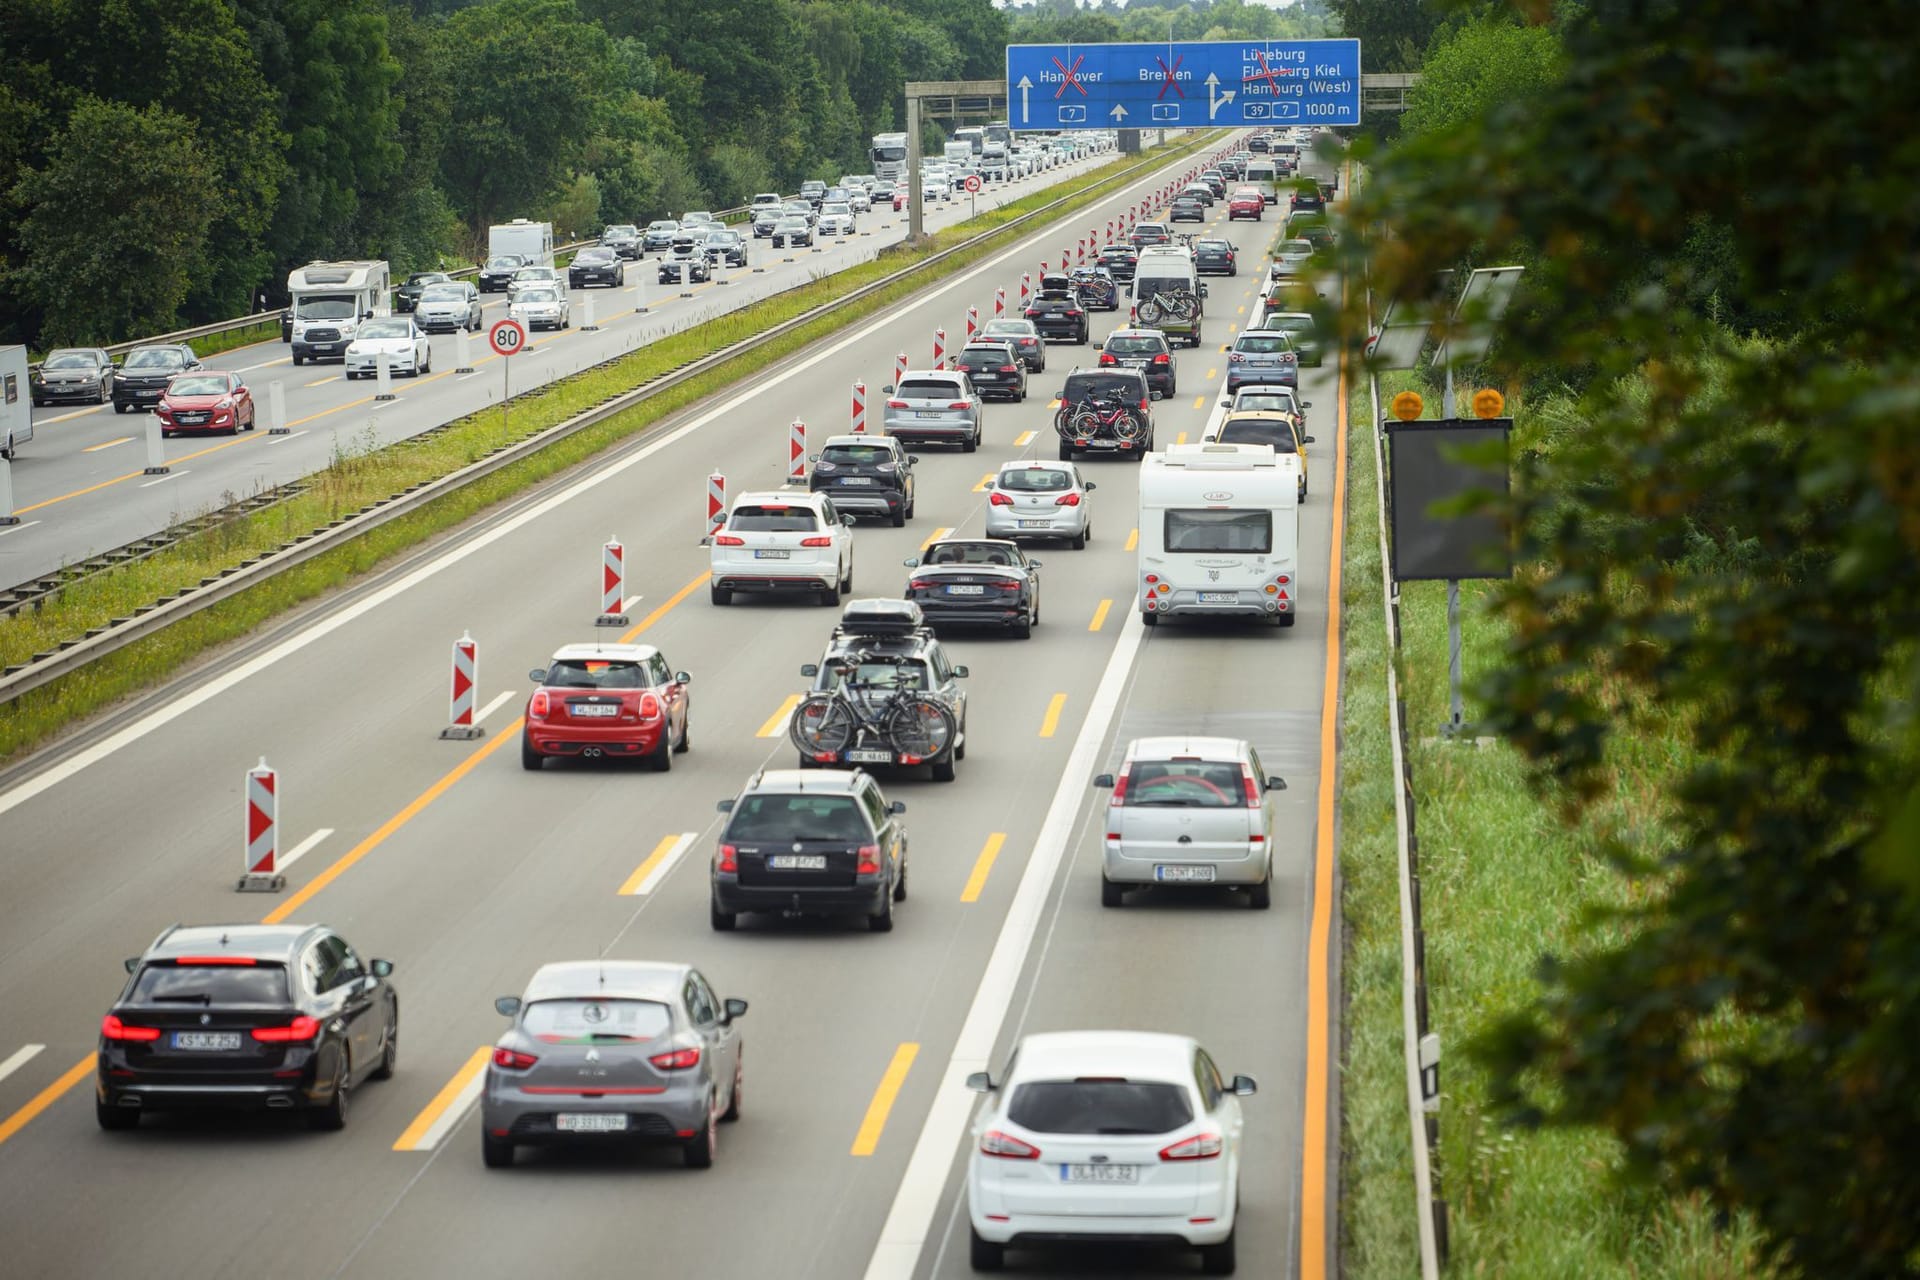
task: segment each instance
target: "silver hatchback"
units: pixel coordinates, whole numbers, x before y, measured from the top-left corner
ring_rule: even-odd
[[[1065,539],[1073,549],[1083,549],[1093,533],[1088,495],[1098,486],[1084,479],[1073,462],[1013,461],[1004,463],[989,484],[985,536],[1013,540],[1036,539]]]
[[[1271,905],[1273,815],[1268,793],[1286,789],[1284,779],[1264,775],[1257,753],[1246,740],[1206,737],[1159,737],[1132,740],[1116,773],[1097,776],[1093,785],[1113,791],[1106,820],[1101,896],[1103,906],[1120,907],[1127,889],[1150,886],[1227,885],[1248,888],[1252,907],[1263,910]]]
[[[982,441],[982,398],[965,372],[935,370],[931,371],[908,371],[897,385],[886,388],[888,396],[883,419],[885,433],[898,439],[959,444],[964,452],[974,452]]]
[[[540,967],[521,996],[499,997],[495,1008],[514,1022],[495,1047],[485,1075],[482,1099],[482,1153],[488,1168],[511,1166],[517,1145],[624,1142],[680,1146],[688,1167],[710,1167],[717,1151],[716,1123],[739,1118],[742,1081],[741,1038],[735,1024],[748,1008],[745,1000],[718,998],[701,972],[683,964],[609,960],[554,963]]]

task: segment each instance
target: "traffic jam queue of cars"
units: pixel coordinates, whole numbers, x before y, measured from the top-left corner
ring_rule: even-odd
[[[1321,350],[1306,314],[1270,307],[1236,341],[1225,414],[1201,444],[1155,447],[1151,405],[1174,388],[1170,335],[1145,322],[1139,281],[1168,317],[1202,298],[1187,250],[1153,245],[1151,235],[1097,269],[1047,280],[1041,315],[996,320],[946,368],[910,369],[888,388],[880,432],[829,436],[808,459],[806,483],[736,494],[708,540],[710,606],[722,610],[746,595],[781,597],[837,609],[787,720],[791,767],[767,766],[722,792],[707,878],[712,932],[799,915],[846,915],[886,934],[908,900],[914,845],[897,779],[954,783],[969,750],[969,667],[952,660],[942,636],[969,627],[1029,639],[1044,616],[1042,543],[1069,554],[1096,537],[1099,453],[1138,464],[1138,508],[1111,515],[1139,531],[1133,600],[1144,627],[1195,615],[1291,627],[1299,586],[1299,507],[1307,495],[1300,352]],[[1199,1253],[1206,1274],[1234,1272],[1243,1102],[1257,1090],[1186,1035],[1096,1030],[1025,1035],[1000,1069],[966,1081],[981,1097],[964,1172],[971,1267],[997,1271],[1011,1249],[1102,1240],[1175,1242]],[[302,1112],[316,1129],[343,1128],[355,1090],[395,1073],[400,1037],[394,962],[364,956],[330,927],[291,925],[170,926],[127,963],[127,982],[102,1021],[95,1092],[99,1126],[131,1131],[149,1111],[216,1107]],[[513,1165],[519,1148],[621,1143],[671,1148],[693,1169],[715,1164],[718,1127],[742,1115],[746,1000],[724,993],[694,964],[607,959],[547,963],[494,1002],[502,1023],[479,1089],[480,1157],[489,1169]],[[1274,796],[1286,787],[1245,739],[1171,731],[1116,744],[1117,765],[1090,780],[1104,810],[1099,903],[1116,910],[1142,889],[1225,888],[1255,911],[1271,907],[1276,869]],[[531,674],[518,750],[525,771],[633,761],[665,773],[692,751],[692,676],[650,643],[565,643]],[[997,429],[983,407],[990,394],[1019,406],[1053,343],[1089,343],[1088,312],[1125,306],[1095,365],[1069,373],[1056,423],[1061,454],[1005,460],[981,485],[982,533],[936,536],[891,574],[857,556],[856,523],[908,524],[942,454],[972,454]],[[97,350],[54,353],[34,393],[155,403],[171,429],[251,430],[252,400],[237,375],[202,371],[189,348],[169,346],[116,367]],[[693,219],[610,229],[604,249],[568,271],[523,261],[503,282],[518,316],[564,328],[568,292],[656,248],[689,268],[712,233]],[[404,313],[359,318],[357,341],[377,341],[401,371],[427,372],[420,329],[471,324],[471,284],[421,278]],[[775,196],[765,201],[777,237],[806,217]],[[738,620],[743,639],[765,623],[758,612]]]

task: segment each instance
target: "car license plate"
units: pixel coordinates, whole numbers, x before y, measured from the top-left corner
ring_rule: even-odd
[[[622,1132],[628,1128],[628,1117],[624,1114],[594,1114],[562,1113],[555,1116],[556,1129],[561,1132],[595,1133]]]
[[[826,856],[822,854],[781,854],[768,856],[767,863],[770,870],[824,870],[826,866]]]
[[[956,584],[945,587],[948,595],[984,595],[984,586],[978,585]]]
[[[571,704],[569,710],[571,715],[576,718],[607,717],[612,717],[618,714],[620,708],[618,704]]]
[[[240,1049],[241,1039],[239,1032],[197,1032],[175,1032],[172,1036],[173,1047],[177,1049],[201,1051],[231,1051]]]
[[[790,558],[790,551],[786,549],[756,549],[754,553],[756,559],[771,560],[784,560]]]
[[[337,344],[328,342],[316,343],[312,344],[313,348],[320,351],[332,351]]]
[[[1061,1164],[1060,1169],[1061,1182],[1070,1183],[1135,1184],[1138,1179],[1138,1166],[1125,1164]]]
[[[1043,519],[1036,520],[1028,519],[1022,519],[1017,521],[1017,527],[1025,529],[1043,529],[1051,527],[1052,521]]]
[[[937,419],[946,416],[943,412],[936,410],[919,410],[915,412],[915,418],[926,419]]]
[[[1202,604],[1230,604],[1237,603],[1238,597],[1238,592],[1199,592],[1197,601]]]
[[[1155,879],[1161,882],[1198,882],[1209,883],[1215,880],[1215,867],[1208,865],[1155,865]]]
[[[876,749],[854,749],[847,752],[848,761],[855,763],[891,763],[893,757],[891,751]]]
[[[839,483],[843,485],[869,486],[874,483],[873,479],[869,477],[842,477]]]

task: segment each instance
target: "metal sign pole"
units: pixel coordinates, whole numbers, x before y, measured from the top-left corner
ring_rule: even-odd
[[[1460,580],[1449,578],[1447,585],[1449,696],[1450,716],[1442,731],[1444,737],[1453,737],[1464,732],[1463,702],[1461,690],[1463,638],[1460,623]],[[1455,393],[1454,372],[1448,344],[1443,344],[1440,353],[1445,372],[1443,417],[1452,420],[1455,412]]]

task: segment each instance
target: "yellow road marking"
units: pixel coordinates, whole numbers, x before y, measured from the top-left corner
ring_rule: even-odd
[[[329,375],[318,380],[303,385],[309,388],[325,385],[340,380],[342,375]]]
[[[17,508],[13,514],[21,515],[73,499],[131,480],[142,478],[145,472],[129,472],[25,507]],[[211,447],[169,459],[169,465],[176,465],[261,438],[257,433],[238,436]]]
[[[90,453],[100,451],[121,444],[131,442],[136,437],[128,436],[84,448],[82,453]]]
[[[1057,397],[1049,401],[1048,408],[1056,410],[1061,406],[1061,400]]]
[[[776,711],[758,730],[756,736],[762,738],[771,738],[776,736],[781,730],[787,717],[798,703],[801,696],[798,692],[787,696]]]
[[[1222,344],[1220,347],[1220,353],[1227,353],[1230,349],[1230,344]]]
[[[1175,443],[1178,445],[1184,445],[1187,441],[1188,433],[1184,432],[1177,433]]]
[[[393,1145],[393,1151],[413,1151],[432,1127],[486,1066],[492,1054],[492,1048],[484,1046],[477,1049],[447,1083],[415,1118]]]
[[[1022,448],[1031,443],[1037,433],[1033,429],[1019,434],[1014,441],[1015,448]]]
[[[1067,697],[1066,693],[1057,693],[1051,698],[1038,735],[1043,738],[1054,737]]]
[[[710,572],[703,571],[621,636],[620,643],[628,643],[635,637],[649,629],[674,608],[710,580]]]
[[[1101,630],[1108,615],[1113,601],[1109,598],[1103,598],[1099,603],[1093,615],[1088,628],[1089,632],[1096,632]]]
[[[919,1049],[919,1044],[910,1042],[899,1045],[877,1088],[849,1153],[856,1156],[869,1156],[874,1152],[890,1112]]]
[[[994,478],[995,473],[989,472],[982,476],[980,480],[973,487],[972,491],[977,493],[986,491]]]
[[[3,1144],[29,1123],[61,1096],[96,1070],[97,1057],[90,1053],[56,1080],[38,1093],[16,1112],[0,1124],[0,1144]]]
[[[1205,402],[1205,395],[1200,396],[1196,396],[1193,407],[1197,410],[1203,407]]]
[[[1244,314],[1246,309],[1244,304],[1237,308],[1236,314]]]
[[[938,528],[922,542],[921,549],[923,550],[954,532],[951,528]]]
[[[1216,378],[1218,373],[1217,367],[1208,369],[1206,376],[1209,380]]]
[[[1130,532],[1124,547],[1124,551],[1131,552],[1136,550],[1138,542],[1138,528],[1134,528]]]
[[[669,854],[681,838],[678,834],[663,836],[649,855],[622,885],[618,892],[622,896],[634,894],[638,887]]]
[[[990,835],[977,858],[961,897],[962,903],[972,903],[978,900],[997,857],[1005,842],[1006,833],[996,832]]]

